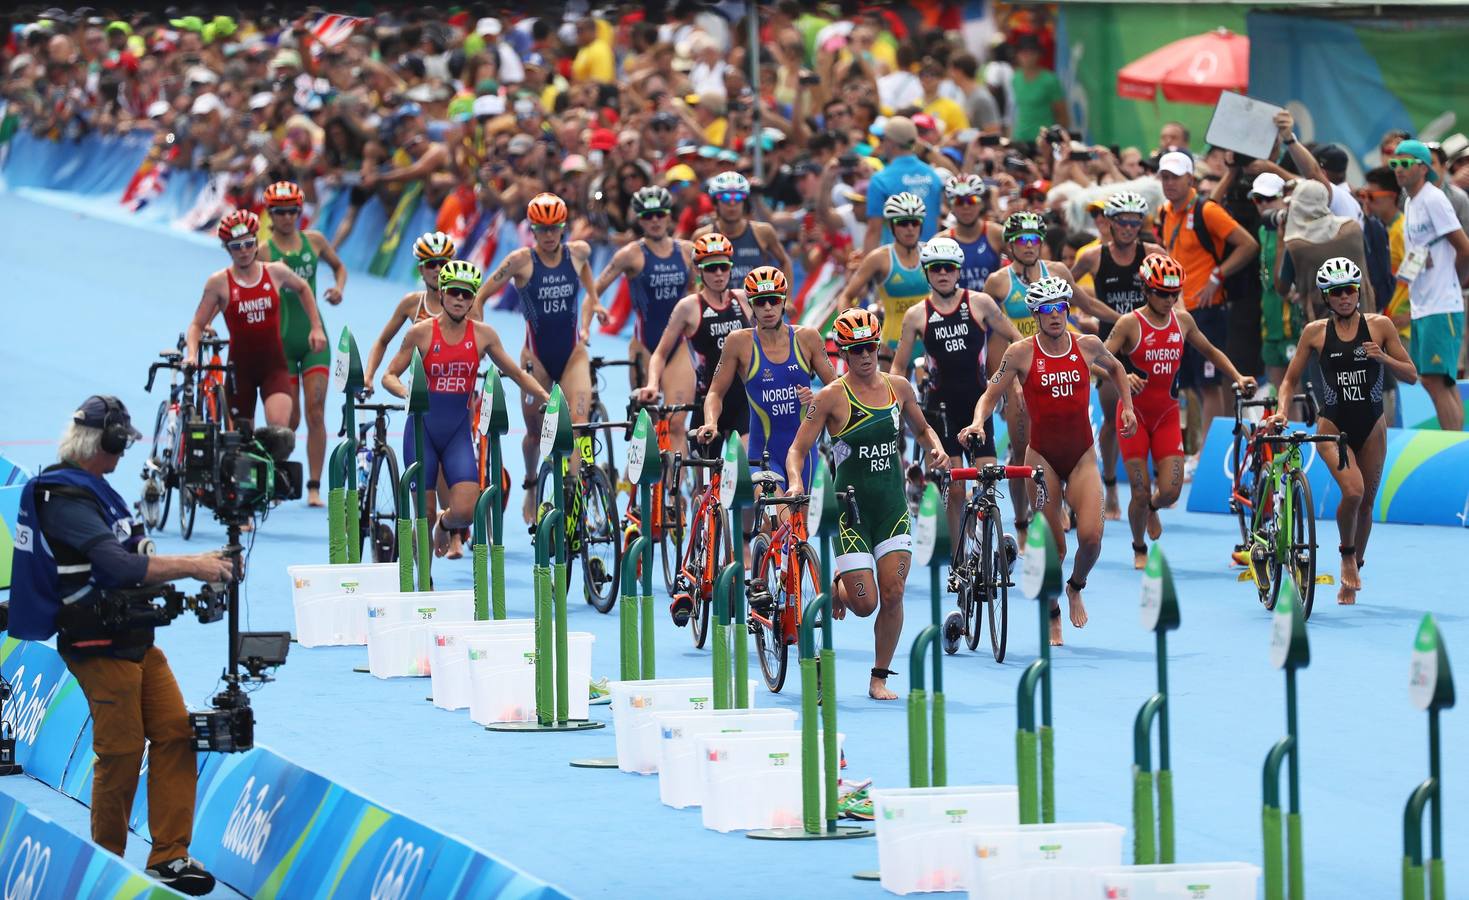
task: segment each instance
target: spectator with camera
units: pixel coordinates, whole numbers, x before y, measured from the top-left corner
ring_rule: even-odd
[[[149,826],[153,843],[147,862],[147,874],[181,892],[200,896],[213,890],[214,878],[190,857],[196,785],[194,734],[182,697],[164,653],[155,646],[153,626],[119,628],[102,614],[100,606],[106,592],[156,585],[187,578],[213,583],[233,580],[234,561],[220,553],[172,556],[145,555],[151,547],[131,518],[127,502],[106,482],[128,447],[141,438],[122,402],[111,396],[90,396],[75,413],[59,441],[59,460],[25,485],[17,524],[9,633],[20,639],[45,640],[57,634],[57,649],[87,698],[93,720],[93,749],[96,754],[91,815],[93,841],[122,856],[146,745],[149,759]]]

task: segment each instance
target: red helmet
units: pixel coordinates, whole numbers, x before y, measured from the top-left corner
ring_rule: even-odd
[[[223,217],[220,221],[217,228],[217,234],[222,243],[247,236],[253,236],[257,234],[259,229],[259,220],[257,215],[247,210],[234,210]]]
[[[301,207],[304,202],[304,196],[299,186],[293,182],[287,181],[279,181],[268,186],[264,193],[264,201],[267,207]]]
[[[566,204],[560,197],[552,193],[546,192],[537,195],[530,200],[527,209],[527,217],[533,225],[558,225],[566,223],[568,216]]]
[[[1185,274],[1183,267],[1169,255],[1162,253],[1154,253],[1146,256],[1140,265],[1138,274],[1145,288],[1159,294],[1177,294],[1183,290]]]

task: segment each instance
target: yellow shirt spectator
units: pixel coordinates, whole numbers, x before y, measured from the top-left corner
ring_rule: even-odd
[[[950,98],[942,96],[936,96],[925,104],[924,111],[944,124],[944,135],[951,135],[968,128],[970,124],[966,114],[961,106]]]
[[[579,49],[572,64],[572,77],[575,82],[584,82],[613,83],[615,79],[615,61],[610,44],[597,38]]]

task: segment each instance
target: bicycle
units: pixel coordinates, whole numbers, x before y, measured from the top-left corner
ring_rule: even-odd
[[[953,468],[949,473],[950,479],[977,482],[977,489],[970,493],[961,516],[959,532],[954,536],[947,590],[957,595],[958,609],[946,616],[943,634],[945,652],[951,655],[957,652],[961,636],[970,651],[977,650],[985,605],[989,608],[989,629],[993,657],[998,664],[1005,660],[1008,628],[1008,589],[1015,584],[1010,578],[1019,549],[1016,539],[1003,531],[999,484],[1010,479],[1033,479],[1037,490],[1036,509],[1044,508],[1047,499],[1043,466],[1016,466],[991,463],[981,467]],[[972,438],[968,450],[971,454],[977,449],[978,441]]]
[[[654,502],[650,517],[648,537],[658,544],[666,588],[671,594],[676,590],[681,567],[688,512],[693,502],[692,490],[686,491],[673,465],[670,416],[680,413],[692,412],[700,407],[696,403],[672,405],[641,404],[634,400],[629,402],[629,419],[634,418],[637,409],[647,409],[652,417],[660,455],[662,478],[651,488]],[[641,528],[641,512],[636,517],[629,512],[629,522]]]
[[[182,353],[165,351],[159,354],[161,361],[150,365],[145,391],[151,392],[158,370],[166,368],[173,372],[168,397],[160,402],[156,416],[149,456],[145,459],[141,475],[144,485],[142,498],[137,504],[139,515],[150,534],[163,530],[171,508],[172,492],[180,487],[183,458],[183,430],[184,412],[193,408],[194,376],[181,365]]]
[[[387,440],[388,412],[405,410],[402,404],[382,404],[356,403],[355,410],[374,413],[373,422],[358,425],[358,437],[355,462],[358,474],[357,483],[363,487],[359,494],[360,522],[359,543],[370,550],[372,561],[376,563],[396,562],[397,558],[396,523],[398,518],[398,491],[400,472],[396,453]],[[345,424],[339,437],[345,434]]]
[[[201,423],[215,423],[221,432],[232,428],[227,399],[227,383],[233,379],[233,364],[220,362],[220,351],[230,343],[227,339],[205,338],[200,341],[199,355],[202,360],[206,347],[210,349],[210,363],[186,364],[181,353],[167,352],[160,355],[164,361],[151,365],[146,390],[151,391],[158,368],[175,369],[182,377],[182,382],[176,385],[178,391],[176,404],[172,387],[170,399],[160,403],[159,420],[155,425],[154,452],[160,447],[160,429],[164,430],[163,443],[167,442],[166,432],[169,427],[178,427],[177,447],[171,452],[172,486],[179,490],[180,535],[187,541],[192,536],[200,495],[209,487],[202,485],[190,485],[184,477],[189,449],[188,443],[190,428]],[[149,489],[148,464],[144,463],[145,498],[141,506],[145,511]],[[157,528],[162,529],[167,513],[164,507],[157,519]]]
[[[1231,449],[1233,464],[1229,507],[1237,520],[1241,538],[1235,549],[1236,554],[1247,550],[1249,539],[1249,508],[1258,468],[1256,435],[1259,430],[1259,422],[1246,417],[1245,410],[1260,408],[1265,416],[1273,415],[1276,405],[1276,398],[1247,399],[1235,385],[1235,407]]]
[[[691,508],[689,542],[681,558],[672,591],[676,607],[680,596],[688,597],[692,604],[689,620],[695,649],[703,649],[708,636],[714,583],[719,573],[733,558],[733,547],[728,533],[725,512],[719,501],[720,475],[723,464],[721,459],[686,458],[675,452],[670,470],[671,480],[676,484],[681,478],[683,469],[708,470],[712,473],[709,484],[696,489],[690,503]]]
[[[631,429],[630,422],[587,422],[572,424],[580,461],[575,477],[571,473],[569,456],[562,458],[562,483],[568,557],[580,556],[587,602],[601,613],[609,613],[616,600],[623,547],[613,488],[605,473],[597,463],[599,444],[595,433],[616,428]],[[555,481],[551,460],[545,460],[540,467],[536,485],[538,509],[537,524],[551,507]]]
[[[588,421],[592,423],[602,423],[610,421],[607,410],[600,397],[600,390],[604,387],[600,374],[600,369],[616,367],[633,367],[633,362],[628,359],[609,359],[602,357],[591,357],[590,364],[592,390],[589,408]],[[615,487],[619,487],[619,474],[613,446],[609,436],[605,446],[606,458],[602,467],[609,483]]]
[[[1338,444],[1338,470],[1344,469],[1348,463],[1345,435],[1322,435],[1296,431],[1289,434],[1258,434],[1258,470],[1250,503],[1251,519],[1249,544],[1250,570],[1262,604],[1268,610],[1274,610],[1286,574],[1292,580],[1302,603],[1304,618],[1309,619],[1314,599],[1317,548],[1314,513],[1309,483],[1306,477],[1301,448],[1303,444],[1334,443]],[[1315,409],[1308,384],[1305,399],[1308,413],[1314,418]]]

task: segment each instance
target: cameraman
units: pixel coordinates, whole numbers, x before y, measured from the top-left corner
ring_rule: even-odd
[[[91,811],[93,841],[122,857],[145,746],[150,741],[149,824],[153,841],[146,873],[178,891],[197,896],[211,892],[216,879],[188,855],[195,806],[196,766],[192,728],[180,691],[150,626],[118,630],[105,624],[97,606],[103,592],[163,583],[190,577],[211,583],[232,580],[232,561],[217,553],[182,556],[140,556],[141,532],[135,533],[127,504],[103,478],[115,470],[127,447],[141,438],[122,403],[114,397],[93,395],[77,410],[59,442],[59,460],[25,485],[18,518],[9,632],[20,639],[45,640],[58,632],[57,647],[88,700],[94,724],[93,748],[97,756]]]

